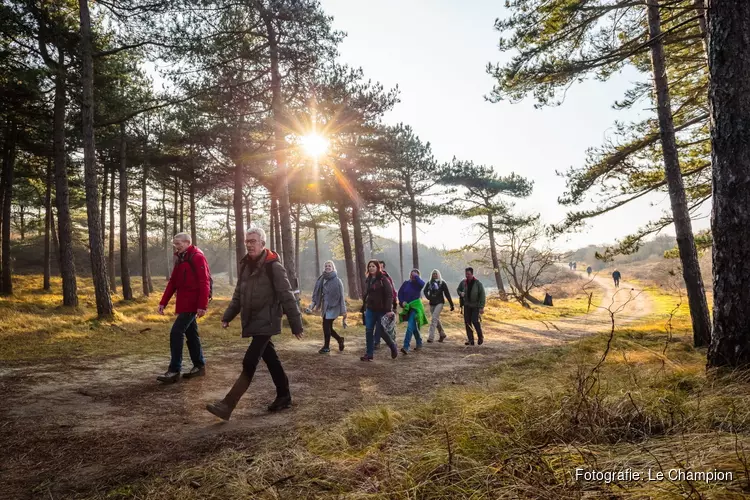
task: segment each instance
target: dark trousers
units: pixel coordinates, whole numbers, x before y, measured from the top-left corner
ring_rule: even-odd
[[[617,278],[614,278],[614,283],[615,287],[619,287],[619,282],[621,281]]]
[[[205,365],[198,329],[196,313],[179,313],[174,322],[170,334],[170,341],[171,359],[168,372],[181,372],[182,364],[184,339],[186,339],[190,357],[194,366],[201,367]]]
[[[478,339],[483,339],[483,335],[480,321],[479,308],[464,306],[464,319],[468,341],[472,344],[474,344],[474,333],[472,329],[472,325],[476,331]]]
[[[338,342],[341,342],[341,338],[334,329],[333,326],[335,319],[323,319],[324,344],[324,348],[329,348],[331,336]]]
[[[243,372],[251,381],[261,359],[263,360],[268,368],[277,391],[277,396],[284,397],[290,395],[289,386],[289,382],[282,365],[275,350],[274,344],[271,341],[271,336],[264,335],[262,336],[254,336],[247,350],[243,360]]]

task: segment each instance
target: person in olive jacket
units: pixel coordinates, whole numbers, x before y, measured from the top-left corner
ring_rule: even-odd
[[[476,331],[478,340],[478,345],[482,345],[484,341],[480,319],[484,312],[486,297],[485,291],[483,285],[474,275],[474,271],[472,267],[465,268],[465,279],[460,284],[457,291],[464,309],[464,318],[467,337],[467,342],[464,344],[474,346],[474,335],[472,329],[472,325]]]
[[[242,373],[223,400],[207,405],[207,411],[227,421],[239,400],[248,389],[258,364],[262,358],[269,370],[277,392],[277,397],[268,408],[270,412],[290,407],[292,402],[289,387],[289,382],[277,354],[271,336],[281,333],[283,313],[286,314],[293,334],[299,339],[303,338],[303,328],[301,314],[285,270],[276,253],[265,247],[266,232],[256,227],[252,227],[246,232],[245,241],[247,254],[241,261],[236,287],[231,301],[222,318],[222,325],[225,329],[235,317],[240,313],[242,326],[242,336],[252,338],[243,360]]]

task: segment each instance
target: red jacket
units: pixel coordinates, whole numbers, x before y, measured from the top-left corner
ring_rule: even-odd
[[[182,259],[175,253],[175,265],[159,305],[167,306],[173,294],[177,293],[175,313],[195,313],[199,309],[205,310],[208,306],[210,285],[209,280],[209,268],[203,252],[192,244],[185,252]]]

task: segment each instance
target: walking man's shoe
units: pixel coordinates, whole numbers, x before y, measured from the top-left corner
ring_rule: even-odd
[[[216,401],[218,402],[207,404],[206,408],[209,412],[223,420],[228,421],[230,417],[233,410],[226,402],[222,401]]]
[[[273,403],[268,406],[268,411],[274,412],[291,407],[292,401],[291,396],[277,396]]]
[[[158,376],[157,379],[159,382],[168,383],[175,383],[179,381],[181,377],[181,372],[167,372],[163,375]]]
[[[205,365],[200,367],[193,366],[193,368],[188,372],[182,374],[182,378],[188,379],[196,377],[205,376],[206,372]]]

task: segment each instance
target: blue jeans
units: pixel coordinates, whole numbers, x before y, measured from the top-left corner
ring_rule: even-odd
[[[385,313],[383,312],[378,312],[368,309],[365,311],[366,345],[366,355],[373,358],[374,352],[374,333],[376,332],[378,336],[383,338],[390,347],[393,343],[389,336],[385,332],[382,325],[381,320]]]
[[[180,372],[182,367],[183,347],[183,337],[186,338],[189,354],[194,366],[201,367],[205,365],[198,329],[196,313],[179,313],[173,324],[170,335],[171,361],[168,370],[170,372]]]
[[[404,338],[404,342],[403,346],[408,351],[413,334],[416,340],[416,344],[419,348],[422,344],[422,341],[417,324],[416,315],[416,310],[410,311],[407,325],[407,329]]]

